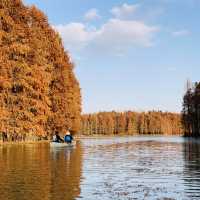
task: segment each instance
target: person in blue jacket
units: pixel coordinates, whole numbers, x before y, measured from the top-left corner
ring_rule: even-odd
[[[64,137],[64,142],[67,143],[72,143],[73,139],[73,137],[68,129]]]

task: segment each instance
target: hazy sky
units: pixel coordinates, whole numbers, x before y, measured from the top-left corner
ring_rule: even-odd
[[[198,81],[200,73],[200,0],[123,0],[109,0],[105,1],[99,0],[26,0],[26,4],[34,4],[44,11],[48,17],[50,22],[61,34],[66,48],[70,53],[76,65],[75,71],[80,82],[82,90],[84,112],[92,112],[109,110],[126,110],[130,109],[139,111],[144,110],[158,109],[172,111],[180,111],[185,82],[189,78],[193,81]]]

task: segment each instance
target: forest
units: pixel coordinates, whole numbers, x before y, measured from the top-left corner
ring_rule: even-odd
[[[81,120],[81,129],[80,133],[86,135],[93,135],[97,134],[102,135],[122,135],[120,134],[129,135],[145,134],[178,135],[183,135],[183,130],[181,120],[181,115],[176,113],[163,112],[161,111],[138,112],[129,111],[125,112],[117,112],[114,111],[110,112],[101,112],[93,114],[88,114],[82,115]]]
[[[66,129],[70,129],[72,133],[79,133],[85,135],[115,135],[124,134],[128,135],[143,134],[154,134],[175,135],[196,136],[200,136],[200,83],[187,87],[187,91],[184,97],[182,115],[174,113],[158,111],[140,112],[129,111],[125,112],[102,112],[91,114],[83,114],[81,117],[81,92],[79,83],[74,74],[74,66],[69,55],[65,50],[61,39],[58,33],[51,27],[46,16],[38,9],[34,6],[28,7],[23,5],[22,0],[0,0],[0,105],[0,140],[12,141],[37,140],[43,138],[50,138],[56,130],[62,135]]]
[[[196,82],[195,84],[188,82],[187,85],[187,90],[185,94],[183,102],[182,119],[183,124],[184,128],[184,132],[185,136],[190,136],[199,137],[200,135],[200,82]]]
[[[67,52],[65,52],[62,41],[59,35],[50,25],[46,16],[34,6],[28,7],[24,6],[21,0],[0,0],[0,91],[0,137],[7,141],[36,140],[50,137],[56,129],[62,134],[66,129],[70,128],[72,132],[77,132],[80,127],[81,103],[81,96],[80,87],[73,71],[74,66]]]

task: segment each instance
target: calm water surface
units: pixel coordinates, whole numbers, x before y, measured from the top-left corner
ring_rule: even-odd
[[[76,148],[66,149],[67,148],[54,149],[50,148],[48,144],[34,144],[22,145],[0,146],[0,200],[99,200],[132,200],[136,199],[140,200],[144,199],[149,200],[168,200],[172,199],[183,200],[200,200],[200,141],[175,137],[109,137],[98,139],[83,139],[77,144]]]

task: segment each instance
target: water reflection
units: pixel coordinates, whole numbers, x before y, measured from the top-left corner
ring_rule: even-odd
[[[185,162],[184,177],[185,185],[186,189],[185,190],[187,197],[191,199],[198,200],[200,199],[200,141],[197,139],[186,139],[184,145],[184,154]]]
[[[166,199],[187,200],[200,200],[200,142],[193,140],[185,140],[180,137],[114,137],[116,138],[92,139],[83,139],[81,143],[74,149],[52,149],[46,144],[0,146],[0,200],[76,200],[80,199],[89,200],[108,200],[112,199],[116,200],[130,200],[134,199],[141,200],[162,200]]]
[[[163,137],[134,137],[130,138],[111,138],[106,141],[102,140],[97,141],[89,140],[83,141],[85,149],[84,156],[83,175],[85,179],[83,181],[81,185],[81,196],[88,200],[97,199],[95,200],[105,199],[103,200],[117,199],[121,200],[136,199],[140,200],[144,199],[149,200],[180,199],[184,199],[184,194],[183,181],[181,178],[184,164],[182,139],[176,138],[166,138],[164,141]]]
[[[64,200],[62,199],[70,200],[74,199],[80,195],[80,179],[81,175],[82,159],[81,160],[82,150],[80,144],[79,144],[75,150],[74,148],[54,149],[51,153],[51,192],[50,190],[51,198],[49,199],[56,200]]]
[[[1,200],[28,200],[26,199],[35,200],[72,200],[77,198],[80,194],[80,185],[82,169],[82,149],[80,144],[77,145],[77,148],[72,149],[68,149],[50,150],[49,144],[34,144],[32,145],[24,145],[0,146],[0,197]]]

